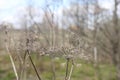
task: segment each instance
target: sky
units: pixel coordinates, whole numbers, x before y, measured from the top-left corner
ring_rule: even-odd
[[[51,2],[51,0],[0,0],[0,22],[5,21],[15,23],[18,21],[18,18],[22,12],[24,12],[25,7],[28,7],[26,6],[31,5],[39,8],[40,7],[44,7],[46,4],[47,3],[53,4]],[[102,7],[109,9],[111,9],[113,4],[112,5],[112,0],[100,0],[99,3],[100,3]],[[64,6],[65,6],[69,5],[69,1],[71,0],[63,0],[63,6],[56,5],[58,6],[57,11],[58,9],[58,14],[60,14],[63,7]],[[59,0],[55,0],[53,1],[58,1]],[[57,3],[59,2],[55,2]]]

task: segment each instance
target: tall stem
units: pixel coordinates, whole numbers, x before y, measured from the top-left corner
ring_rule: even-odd
[[[65,80],[68,80],[68,75],[69,67],[69,63],[70,59],[68,58],[67,57],[67,62],[65,63],[67,63],[66,67],[66,71]]]
[[[6,36],[5,45],[8,55],[9,55],[12,66],[16,77],[16,80],[20,80],[19,79],[16,67],[13,59],[8,46],[7,42],[8,40],[7,41],[8,37],[8,33],[6,29],[5,34]]]
[[[30,54],[30,52],[28,48],[29,40],[28,38],[26,43],[27,45],[26,56],[28,53],[28,56],[33,67],[37,76],[39,80],[42,80],[41,77],[40,77],[36,67],[35,64],[34,64]]]
[[[68,79],[69,80],[71,79],[71,76],[73,72],[74,67],[74,63],[72,59],[72,64],[70,72]]]

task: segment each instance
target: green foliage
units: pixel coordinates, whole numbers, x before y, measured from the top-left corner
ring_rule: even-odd
[[[71,80],[97,80],[97,76],[95,76],[95,68],[93,64],[91,63],[87,63],[84,61],[80,60],[77,60],[76,59],[75,64],[72,76],[71,75]],[[52,80],[53,75],[52,72],[51,65],[51,61],[50,57],[46,56],[43,56],[38,59],[37,56],[33,55],[32,54],[33,61],[34,61],[36,66],[40,73],[39,73],[44,80]],[[116,75],[115,67],[113,65],[101,63],[100,65],[99,63],[99,70],[100,68],[99,73],[101,74],[102,80],[115,80],[115,73]],[[66,62],[67,61],[63,58],[59,58],[61,59],[53,59],[56,72],[56,77],[57,79],[55,80],[63,80],[65,76],[65,70],[66,64],[63,66],[61,66],[61,64]],[[7,65],[8,64],[6,68],[3,66],[0,67],[0,80],[14,80],[15,78],[15,76],[12,70],[11,65],[9,61],[5,61]],[[31,75],[33,76],[31,77],[35,77],[35,73],[32,67],[30,67],[32,66],[28,67],[28,72],[29,70],[28,75],[32,76]],[[1,64],[0,62],[0,65],[4,65],[4,61],[3,59]],[[76,64],[81,64],[81,66],[76,66]],[[71,65],[71,63],[69,68],[70,70]],[[6,56],[2,56],[5,57],[6,59]]]
[[[0,74],[1,75],[3,76],[0,76],[1,77],[0,80],[14,80],[15,78],[15,76],[13,72],[6,72],[3,74],[4,73]]]

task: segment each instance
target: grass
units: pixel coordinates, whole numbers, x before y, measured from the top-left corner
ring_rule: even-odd
[[[71,80],[97,80],[97,77],[95,75],[95,69],[93,64],[91,63],[87,63],[84,61],[80,60],[76,60],[75,63],[78,64],[78,63],[82,65],[80,66],[75,66],[74,69]],[[41,76],[44,80],[52,80],[52,73],[50,60],[52,60],[49,57],[45,56],[43,56],[39,58],[37,56],[33,55],[32,56],[33,60],[38,69]],[[12,68],[11,64],[9,60],[9,57],[6,55],[0,55],[0,80],[15,80],[15,76],[12,70]],[[99,67],[100,67],[99,73],[101,74],[102,80],[115,80],[115,74],[116,72],[114,66],[109,64],[103,64],[101,63]],[[60,58],[62,59],[55,59],[54,61],[56,73],[56,77],[57,79],[55,80],[63,80],[65,76],[65,64],[64,66],[61,64],[66,62],[64,58]],[[35,75],[35,73],[32,67],[30,65],[28,68],[28,72],[30,73],[29,75],[33,77],[37,77]],[[71,67],[71,64],[70,65]]]

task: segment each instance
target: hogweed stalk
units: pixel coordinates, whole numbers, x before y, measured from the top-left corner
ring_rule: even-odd
[[[19,77],[17,71],[16,66],[11,53],[10,52],[9,48],[7,42],[8,44],[8,36],[9,38],[8,33],[7,26],[5,26],[5,33],[6,37],[5,42],[5,46],[10,59],[13,69],[14,73],[16,77],[16,80],[19,80]]]

